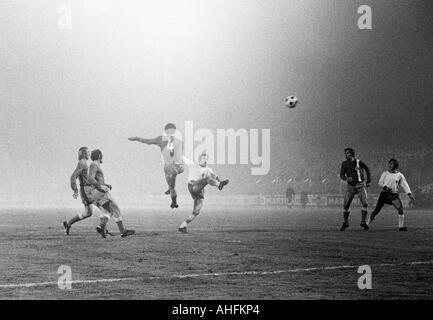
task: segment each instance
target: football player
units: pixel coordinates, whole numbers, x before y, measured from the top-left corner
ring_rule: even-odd
[[[204,190],[207,185],[212,185],[210,186],[216,187],[221,190],[229,183],[228,179],[224,180],[220,180],[218,176],[214,172],[211,168],[207,167],[208,155],[204,153],[199,156],[198,164],[196,164],[192,161],[184,157],[184,162],[188,168],[188,189],[194,201],[193,210],[192,214],[181,224],[178,230],[183,233],[187,233],[187,226],[198,216],[203,205],[204,195]]]
[[[92,162],[89,169],[89,174],[88,179],[91,186],[85,186],[84,189],[86,195],[89,200],[99,208],[102,212],[100,216],[100,224],[96,229],[99,234],[104,238],[106,237],[106,225],[110,218],[113,217],[120,231],[121,237],[124,237],[135,234],[135,231],[124,228],[120,210],[110,193],[111,185],[106,184],[103,172],[101,168],[101,165],[103,161],[103,156],[101,151],[97,149],[91,152],[91,158]]]
[[[399,195],[399,191],[400,187],[405,193],[407,193],[412,203],[415,200],[411,192],[411,190],[403,174],[398,171],[399,164],[396,159],[390,159],[388,163],[388,171],[383,172],[379,181],[379,186],[383,189],[380,195],[377,203],[375,208],[369,217],[368,224],[372,224],[371,223],[379,213],[385,204],[392,205],[397,209],[398,215],[398,225],[399,231],[407,231],[407,229],[404,225],[404,217],[403,206]]]
[[[71,226],[75,223],[79,221],[83,220],[92,216],[92,205],[90,201],[87,197],[84,191],[84,187],[90,185],[88,178],[88,168],[87,161],[89,158],[89,152],[87,147],[81,147],[78,151],[78,163],[76,168],[72,174],[70,180],[70,184],[73,191],[73,198],[77,199],[79,194],[82,202],[84,206],[84,212],[81,212],[68,221],[63,221],[63,226],[66,235],[69,235]],[[80,188],[78,190],[76,180],[79,179],[79,184]]]
[[[370,171],[366,164],[355,157],[355,152],[353,148],[346,148],[344,151],[346,160],[342,163],[340,173],[340,178],[348,183],[344,199],[343,214],[344,221],[340,230],[343,231],[349,227],[349,217],[350,211],[349,211],[351,203],[355,195],[358,195],[362,205],[361,214],[361,226],[365,231],[369,228],[366,222],[368,205],[367,194],[367,189],[370,185],[371,179]],[[364,171],[367,174],[365,179]]]
[[[171,199],[170,207],[173,209],[178,208],[177,197],[177,193],[175,188],[177,175],[182,173],[184,171],[183,162],[183,143],[180,138],[175,136],[176,131],[176,127],[174,123],[169,123],[164,127],[165,135],[157,137],[153,139],[148,139],[137,137],[131,137],[127,140],[135,141],[150,145],[156,145],[160,147],[164,165],[164,172],[166,181],[168,185],[168,189],[165,193],[170,195]]]

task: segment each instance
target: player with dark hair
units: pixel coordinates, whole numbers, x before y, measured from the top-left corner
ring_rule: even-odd
[[[346,148],[344,151],[346,159],[341,165],[340,176],[341,179],[347,182],[347,187],[344,199],[344,210],[343,215],[344,221],[340,230],[343,231],[349,227],[349,219],[350,211],[349,211],[351,203],[355,195],[358,195],[362,205],[361,214],[361,226],[364,230],[368,230],[369,228],[366,222],[368,205],[367,194],[366,188],[370,187],[371,178],[370,171],[366,164],[355,157],[355,152],[353,148]],[[366,174],[366,178],[365,179],[364,170]]]
[[[100,224],[96,229],[99,234],[104,238],[106,237],[106,225],[110,218],[113,217],[118,227],[122,237],[126,237],[135,233],[135,231],[124,228],[120,209],[110,194],[111,186],[105,183],[104,175],[100,166],[103,161],[103,156],[101,151],[97,149],[91,152],[91,158],[92,162],[90,166],[88,179],[91,186],[84,187],[85,194],[89,200],[99,208],[102,212],[100,216]]]
[[[192,161],[188,159],[184,158],[184,162],[188,167],[188,189],[194,201],[193,210],[192,214],[181,224],[178,230],[182,233],[187,233],[187,226],[199,215],[200,211],[203,206],[204,194],[204,190],[207,185],[212,185],[210,186],[217,187],[220,191],[229,183],[228,179],[224,180],[220,180],[213,170],[207,166],[208,156],[204,153],[199,156],[198,160],[198,164],[196,164]]]
[[[84,191],[84,187],[90,185],[88,178],[88,168],[87,161],[89,158],[89,152],[87,147],[81,147],[78,151],[78,163],[76,168],[72,174],[70,180],[70,184],[73,191],[73,198],[77,199],[79,194],[81,199],[84,206],[84,212],[79,213],[67,222],[68,221],[63,221],[63,225],[66,235],[69,235],[70,229],[73,224],[79,221],[83,220],[92,216],[92,206],[90,201],[87,197]],[[79,188],[78,190],[76,180],[79,180]]]
[[[379,213],[385,204],[392,205],[397,209],[398,215],[398,223],[399,231],[407,231],[407,229],[404,225],[404,217],[403,206],[399,194],[399,188],[403,189],[404,192],[408,194],[409,197],[412,202],[415,200],[412,194],[409,186],[403,174],[398,171],[399,164],[396,159],[393,158],[388,161],[388,171],[383,172],[380,179],[378,184],[383,190],[380,194],[378,201],[375,208],[371,214],[368,221],[368,225],[372,224],[371,223]]]
[[[177,175],[184,172],[183,161],[183,143],[180,137],[176,136],[176,126],[172,123],[168,123],[164,129],[165,135],[159,136],[153,139],[148,139],[137,137],[131,137],[127,140],[136,141],[150,145],[156,145],[160,147],[162,156],[164,163],[164,172],[166,181],[168,185],[168,189],[165,193],[171,195],[171,203],[170,207],[173,209],[178,208],[177,199],[177,193],[175,188]]]

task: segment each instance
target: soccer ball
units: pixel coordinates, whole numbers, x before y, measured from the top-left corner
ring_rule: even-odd
[[[295,108],[297,106],[298,102],[298,98],[295,96],[292,95],[285,98],[285,103],[286,107],[291,108]]]

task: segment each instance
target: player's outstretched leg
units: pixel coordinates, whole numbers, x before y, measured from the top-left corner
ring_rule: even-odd
[[[79,221],[83,220],[92,216],[92,207],[90,206],[85,206],[85,212],[81,212],[79,213],[68,221],[63,221],[63,223],[62,223],[65,233],[65,235],[69,235],[70,233],[70,229],[73,224]]]
[[[71,227],[68,223],[67,221],[63,221],[62,224],[63,227],[65,232],[65,235],[69,235],[70,233],[70,227]]]
[[[208,177],[204,180],[207,182],[205,183],[215,187],[216,187],[221,191],[224,187],[225,186],[229,183],[229,179],[221,180],[215,175],[210,175],[212,176]]]
[[[373,222],[375,218],[378,214],[380,212],[381,208],[380,207],[379,209],[377,204],[376,207],[370,215],[367,221],[367,225],[369,225]]]
[[[184,221],[183,221],[178,230],[182,233],[187,233],[187,226],[198,216],[203,205],[203,199],[195,199],[194,202],[194,206],[192,214]]]
[[[218,188],[220,191],[224,188],[224,186],[228,184],[229,182],[229,180],[227,179],[220,181]]]
[[[370,225],[375,218],[379,213],[385,204],[386,202],[386,195],[383,193],[381,193],[379,197],[378,201],[375,208],[368,219],[367,224],[368,225]]]
[[[375,218],[375,216],[378,214],[374,212],[376,211],[373,211],[370,215],[367,221],[367,225],[370,225]]]

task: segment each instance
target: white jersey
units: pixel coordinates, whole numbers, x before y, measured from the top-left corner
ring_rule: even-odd
[[[383,172],[379,181],[379,186],[383,188],[385,186],[389,188],[390,188],[392,193],[399,193],[399,187],[401,187],[405,193],[411,193],[410,187],[409,186],[403,174],[399,172],[392,173],[388,171],[384,171],[386,172]]]
[[[207,167],[203,167],[184,157],[183,156],[184,163],[188,168],[188,182],[192,181],[196,181],[205,178],[203,177],[215,176],[214,172],[211,168]]]

